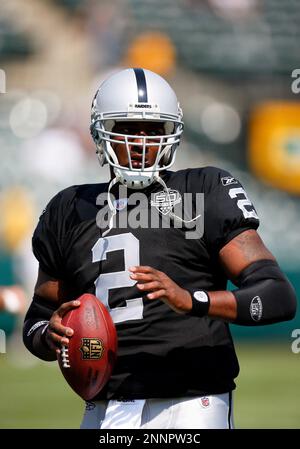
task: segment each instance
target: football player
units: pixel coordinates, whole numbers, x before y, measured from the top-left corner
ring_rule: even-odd
[[[182,112],[175,93],[168,83],[158,75],[148,70],[130,68],[114,74],[104,81],[96,93],[92,106],[91,132],[101,165],[109,163],[111,178],[108,183],[72,186],[58,193],[50,202],[41,217],[33,236],[33,251],[39,262],[39,273],[33,299],[24,323],[24,343],[32,353],[44,360],[55,360],[62,345],[67,345],[76,330],[63,326],[61,320],[66,311],[81,306],[75,299],[86,292],[95,294],[107,307],[116,325],[119,345],[117,361],[112,375],[104,388],[86,407],[82,428],[232,428],[232,396],[239,367],[228,323],[250,326],[264,325],[292,319],[296,310],[296,300],[293,288],[256,231],[259,224],[257,213],[241,183],[229,173],[219,168],[207,167],[170,172],[183,130]],[[234,291],[226,291],[226,284],[229,279],[237,286]]]

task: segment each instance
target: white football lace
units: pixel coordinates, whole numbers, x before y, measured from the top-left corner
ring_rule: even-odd
[[[63,345],[61,349],[61,356],[62,360],[63,368],[70,368],[69,359],[68,347]]]

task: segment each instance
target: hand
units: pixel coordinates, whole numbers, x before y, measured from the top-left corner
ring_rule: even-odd
[[[64,303],[53,313],[46,331],[45,336],[45,340],[50,349],[54,351],[58,354],[60,353],[60,349],[62,345],[68,345],[70,337],[74,334],[74,330],[61,324],[62,319],[65,314],[69,311],[80,306],[80,301],[76,300]]]
[[[145,294],[149,300],[159,299],[165,302],[171,308],[178,313],[184,314],[190,311],[192,307],[192,301],[190,293],[186,290],[180,287],[164,273],[148,266],[136,266],[128,269],[131,273],[130,278],[139,282],[136,285],[139,290],[151,293]]]

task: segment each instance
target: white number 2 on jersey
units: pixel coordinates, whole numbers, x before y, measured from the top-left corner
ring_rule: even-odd
[[[95,280],[96,292],[96,296],[104,303],[111,315],[114,322],[118,323],[129,320],[143,319],[143,302],[142,298],[138,298],[126,300],[126,306],[110,309],[108,300],[109,298],[109,290],[115,288],[129,287],[133,286],[137,282],[129,278],[129,267],[138,265],[140,264],[139,251],[139,241],[132,233],[125,233],[124,234],[109,236],[98,240],[92,249],[93,258],[92,262],[98,262],[106,259],[107,253],[118,250],[124,250],[124,271],[108,273],[103,273]]]
[[[248,197],[244,189],[240,187],[241,188],[233,188],[228,191],[229,195],[232,199],[238,197],[238,195],[242,195],[245,199],[238,199],[237,204],[238,208],[242,211],[244,217],[247,218],[254,218],[259,219],[255,210],[252,203]],[[252,206],[249,210],[244,206]]]

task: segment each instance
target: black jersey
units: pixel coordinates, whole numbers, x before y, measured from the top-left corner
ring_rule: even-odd
[[[213,167],[197,169],[188,169],[175,172],[166,172],[162,175],[168,189],[168,194],[157,182],[142,191],[148,199],[139,213],[156,211],[161,220],[158,226],[137,226],[128,213],[135,214],[137,206],[130,204],[130,194],[135,195],[136,191],[127,190],[127,198],[118,198],[115,202],[117,219],[113,228],[104,236],[99,226],[99,215],[105,206],[98,199],[107,194],[108,184],[97,184],[74,186],[60,192],[51,200],[41,217],[33,237],[33,250],[42,270],[54,278],[65,280],[75,289],[75,298],[86,292],[93,293],[106,305],[116,324],[119,345],[117,361],[112,376],[98,398],[143,398],[192,396],[206,394],[219,394],[235,389],[234,379],[238,374],[239,368],[229,328],[225,322],[207,317],[201,318],[178,314],[160,300],[149,301],[130,278],[128,268],[135,265],[148,265],[164,272],[181,287],[211,291],[226,289],[227,279],[218,261],[218,253],[223,246],[244,230],[257,228],[259,223],[255,210],[241,184],[227,172]],[[201,210],[196,208],[196,198],[192,203],[192,215],[197,214],[202,222],[202,232],[195,238],[186,238],[187,232],[192,232],[172,215],[179,203],[183,203],[186,193],[202,194]],[[163,226],[163,222],[168,217],[171,226]]]

